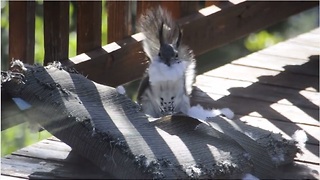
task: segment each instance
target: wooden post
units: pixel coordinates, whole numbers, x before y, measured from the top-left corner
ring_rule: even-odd
[[[79,54],[101,47],[101,30],[102,2],[100,1],[81,1],[77,2],[77,54]]]
[[[131,2],[127,1],[108,1],[107,4],[108,22],[108,43],[109,43],[120,40],[131,34],[131,14],[129,3]]]
[[[12,58],[19,59],[24,62],[30,64],[34,64],[34,56],[35,34],[35,1],[9,1],[9,62]]]
[[[68,55],[69,33],[69,2],[63,1],[43,1],[44,9],[44,43],[45,55],[44,64],[47,64],[48,62],[65,60],[68,59]]]

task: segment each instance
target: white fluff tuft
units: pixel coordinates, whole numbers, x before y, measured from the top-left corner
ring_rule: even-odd
[[[226,108],[222,109],[205,109],[200,105],[198,104],[197,106],[193,106],[189,109],[188,114],[188,116],[192,117],[197,119],[206,120],[209,118],[212,118],[222,114],[226,116],[226,117],[230,119],[233,118],[233,113],[230,109]]]
[[[120,86],[116,87],[116,89],[118,93],[123,95],[126,94],[125,88],[123,86]]]
[[[185,72],[185,81],[187,94],[190,95],[192,91],[192,86],[194,82],[195,72],[196,63],[195,62],[191,62],[191,64],[189,64]]]
[[[11,64],[11,68],[15,66],[17,66],[22,67],[20,68],[24,71],[27,71],[27,68],[25,68],[24,63],[18,59],[14,60],[12,60]]]
[[[187,62],[183,61],[181,61],[181,63],[172,64],[170,67],[165,64],[161,62],[156,58],[155,59],[155,60],[151,62],[148,72],[149,74],[149,80],[151,84],[156,84],[157,82],[164,81],[175,81],[182,78],[183,77],[187,66]]]
[[[307,135],[304,130],[297,130],[292,136],[293,140],[297,142],[298,142],[298,144],[300,148],[305,147],[305,144],[308,139]]]
[[[248,173],[244,175],[242,179],[243,180],[259,180],[259,178],[258,178],[253,175],[249,173]]]
[[[224,115],[229,119],[233,119],[234,117],[234,112],[228,108],[224,108],[219,110],[222,112],[220,113]]]

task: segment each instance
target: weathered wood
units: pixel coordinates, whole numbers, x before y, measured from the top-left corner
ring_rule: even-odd
[[[230,5],[225,7],[221,7],[221,9],[218,13],[216,8],[207,7],[205,15],[200,14],[197,16],[193,16],[189,18],[184,18],[179,22],[183,24],[183,29],[185,36],[183,41],[192,48],[195,54],[201,54],[237,39],[246,35],[250,32],[253,32],[278,22],[289,16],[309,8],[316,6],[318,2],[265,2],[251,2],[246,1],[235,5]],[[273,17],[269,15],[273,13]],[[185,22],[189,23],[184,24]],[[237,29],[237,31],[233,30]]]
[[[9,176],[1,175],[0,177],[1,179],[12,180],[23,180],[28,178],[23,178],[19,177]]]
[[[100,1],[80,1],[78,2],[77,3],[77,54],[79,54],[96,49],[100,48],[101,46],[101,25],[102,6],[102,2]]]
[[[14,1],[10,1],[9,4],[9,57],[8,61],[12,61],[12,58],[19,59],[24,62],[30,64],[34,64],[34,56],[35,34],[35,1],[26,1],[22,2]]]
[[[274,119],[279,120],[296,123],[318,126],[320,125],[317,117],[319,116],[319,111],[315,109],[303,108],[298,108],[294,106],[290,106],[276,103],[272,103],[264,101],[260,101],[253,99],[234,96],[229,96],[223,97],[223,95],[218,95],[221,97],[216,102],[210,98],[211,94],[207,94],[200,91],[200,93],[196,91],[192,94],[193,96],[192,103],[193,105],[200,104],[209,108],[223,108],[228,107],[232,110],[237,114],[242,115],[246,115],[253,114],[258,117],[263,117],[269,119]],[[239,106],[239,104],[247,104],[244,106]]]
[[[273,23],[278,22],[284,18],[312,7],[316,6],[317,2],[244,2],[236,5],[230,4],[224,5],[220,11],[216,9],[203,9],[199,12],[206,12],[206,16],[199,13],[178,20],[184,32],[183,43],[191,47],[197,56],[212,49],[222,45]],[[69,61],[69,65],[80,69],[84,75],[89,75],[90,79],[103,84],[115,86],[137,79],[141,77],[146,67],[146,59],[141,46],[141,40],[143,39],[140,34],[134,34],[135,40],[131,37],[109,45],[109,46],[118,45],[111,52],[107,53],[102,49],[98,49],[86,54],[90,54],[90,60],[79,56],[74,57],[86,65],[80,65],[81,63]],[[114,70],[120,61],[125,70]],[[269,16],[271,10],[277,12],[273,18]],[[142,1],[143,5],[156,3],[146,2]],[[111,76],[105,72],[113,72]],[[268,19],[265,21],[260,21],[260,19]],[[236,33],[233,29],[237,29]],[[87,68],[81,68],[85,66]]]
[[[131,29],[132,29],[131,25],[130,2],[128,1],[108,1],[107,4],[108,22],[108,43],[115,42],[113,41],[118,41],[131,35]]]
[[[43,1],[44,23],[44,45],[45,55],[44,64],[55,61],[63,61],[68,59],[69,31],[69,2],[53,1],[55,2]]]
[[[310,58],[300,59],[295,59],[288,57],[279,56],[275,55],[270,51],[268,54],[262,53],[256,53],[249,55],[245,57],[232,62],[232,64],[255,67],[273,70],[280,71],[285,71],[294,73],[298,73],[308,75],[312,75],[316,76],[318,75],[317,68],[318,70],[317,65],[319,64],[319,60],[315,60],[315,58],[309,59]],[[300,67],[298,68],[288,68],[288,66],[294,67]],[[306,64],[303,66],[301,65]],[[308,69],[308,71],[305,70]],[[313,53],[308,53],[311,54]]]
[[[8,175],[17,177],[21,178],[36,179],[52,179],[61,178],[66,179],[64,178],[87,179],[92,178],[96,179],[109,178],[113,177],[101,171],[88,161],[84,160],[80,161],[81,157],[77,157],[80,159],[77,164],[63,163],[63,164],[55,161],[51,161],[47,159],[40,159],[13,155],[9,155],[1,159],[2,170],[1,173],[3,175]],[[81,166],[78,165],[81,164]]]
[[[318,92],[314,92],[305,90],[299,90],[285,87],[273,86],[275,85],[262,84],[258,82],[253,84],[250,82],[220,78],[209,76],[205,76],[201,75],[197,77],[196,86],[201,88],[201,91],[208,93],[214,93],[224,95],[229,95],[248,98],[254,99],[262,101],[267,101],[273,103],[278,103],[287,105],[291,105],[293,104],[297,106],[302,107],[314,109],[318,109],[318,104],[320,104],[320,95]],[[287,99],[289,101],[280,101],[283,99]],[[210,82],[210,84],[207,83]]]
[[[254,116],[247,115],[243,116],[237,115],[235,119],[239,119],[244,122],[252,126],[261,128],[267,130],[271,130],[275,133],[282,133],[284,137],[290,139],[293,134],[298,130],[303,130],[307,133],[307,137],[308,137],[307,143],[314,145],[319,145],[320,135],[319,127],[317,126],[313,126],[302,124],[294,124],[296,123],[282,121],[271,119],[262,118]]]
[[[180,1],[180,6],[181,16],[186,16],[196,13],[200,8],[199,1]]]
[[[285,71],[280,73],[281,72],[273,70],[265,69],[258,69],[253,67],[243,66],[232,64],[228,64],[209,72],[204,73],[205,75],[224,78],[237,80],[253,82],[257,82],[274,85],[292,88],[296,88],[302,90],[312,86],[314,89],[318,89],[318,77],[299,74],[291,73]],[[294,67],[297,68],[299,67]]]

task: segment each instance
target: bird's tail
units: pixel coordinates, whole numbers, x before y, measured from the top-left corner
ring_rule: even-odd
[[[178,40],[179,42],[181,37],[180,30],[179,26],[175,23],[170,14],[167,10],[162,8],[160,6],[158,7],[147,10],[145,14],[140,17],[138,24],[138,30],[144,34],[145,38],[143,42],[143,48],[148,57],[152,60],[156,56],[158,55],[160,47],[160,39],[164,41],[164,43],[171,44],[176,44]],[[159,33],[161,29],[161,33]]]

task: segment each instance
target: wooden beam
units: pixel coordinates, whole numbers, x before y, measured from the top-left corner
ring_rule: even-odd
[[[12,58],[19,59],[24,62],[30,64],[34,64],[34,56],[35,34],[35,1],[9,1],[9,62]]]
[[[62,61],[68,59],[69,32],[69,2],[63,1],[44,1],[43,4],[44,8],[43,13],[44,11],[44,40],[45,45],[44,47],[45,51],[45,55],[44,64],[55,61]]]
[[[77,4],[77,54],[78,54],[92,50],[101,47],[101,26],[102,5],[101,1],[78,1]]]
[[[200,6],[199,1],[180,1],[180,5],[181,17],[186,16],[188,16],[195,13],[199,10]]]
[[[235,5],[231,3],[224,5],[220,8],[216,6],[211,6],[201,10],[195,14],[178,20],[184,32],[183,43],[187,45],[194,51],[195,55],[199,55],[242,37],[250,33],[278,22],[294,14],[318,5],[318,2],[254,2],[253,1],[240,3]],[[67,64],[74,67],[94,81],[112,86],[116,86],[139,78],[143,75],[144,71],[147,66],[147,59],[143,52],[141,45],[141,34],[137,33],[131,37],[109,44],[103,48],[91,51],[86,54],[72,58]],[[95,65],[90,68],[93,63]]]

